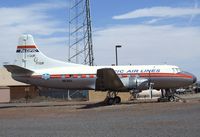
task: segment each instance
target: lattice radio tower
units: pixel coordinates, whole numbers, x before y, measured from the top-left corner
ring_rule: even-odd
[[[70,0],[71,4],[71,5],[69,13],[69,51],[68,56],[69,54],[68,61],[70,62],[88,65],[93,66],[94,64],[93,50],[92,37],[91,23],[90,14],[90,5],[89,0]]]

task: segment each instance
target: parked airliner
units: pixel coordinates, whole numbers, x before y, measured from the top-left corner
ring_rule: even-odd
[[[121,66],[90,66],[78,64],[64,62],[49,58],[42,53],[38,48],[35,43],[32,35],[23,35],[19,37],[19,41],[16,52],[16,58],[13,65],[4,65],[5,68],[12,73],[12,76],[15,80],[29,84],[35,85],[39,87],[56,88],[64,89],[87,90],[108,91],[108,103],[111,104],[114,102],[119,104],[121,100],[117,93],[120,92],[127,92],[132,91],[132,93],[141,92],[141,91],[149,88],[150,83],[153,83],[153,89],[174,89],[182,87],[188,86],[196,82],[196,78],[193,74],[186,72],[182,71],[179,67],[171,65],[143,65]]]

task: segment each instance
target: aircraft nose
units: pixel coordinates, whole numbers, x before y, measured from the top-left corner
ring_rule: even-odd
[[[184,71],[183,74],[185,74],[191,77],[190,82],[192,82],[192,84],[196,82],[197,80],[197,78],[194,74],[187,72]]]
[[[193,82],[194,84],[197,80],[197,77],[193,75]]]

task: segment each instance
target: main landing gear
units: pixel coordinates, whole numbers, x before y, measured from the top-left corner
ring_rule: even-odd
[[[121,103],[121,99],[118,95],[117,97],[118,92],[110,91],[109,90],[107,96],[106,101],[107,105],[112,105]]]
[[[161,99],[160,97],[158,101],[162,101],[160,102],[164,101],[168,101],[173,102],[175,101],[175,97],[174,93],[171,89],[167,89],[163,90],[162,88],[161,93]]]

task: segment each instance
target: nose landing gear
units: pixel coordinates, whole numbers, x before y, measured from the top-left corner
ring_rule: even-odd
[[[174,102],[176,100],[175,97],[174,93],[171,89],[167,89],[163,90],[162,88],[161,93],[161,97],[157,100],[160,102],[167,102],[165,101]]]

